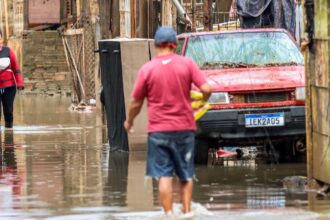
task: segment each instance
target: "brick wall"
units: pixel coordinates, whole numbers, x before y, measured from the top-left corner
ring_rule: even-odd
[[[71,74],[69,71],[61,38],[56,31],[33,31],[25,33],[22,42],[22,49],[23,65],[22,69],[24,74],[25,84],[25,93],[43,93],[51,95],[60,94],[71,94]]]
[[[204,13],[203,10],[203,0],[195,0],[195,10],[196,28],[204,27],[202,26],[204,25],[203,20]],[[183,5],[187,12],[187,13],[191,20],[193,16],[192,13],[192,1],[190,0],[183,0]]]

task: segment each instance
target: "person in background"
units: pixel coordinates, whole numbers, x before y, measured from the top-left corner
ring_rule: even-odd
[[[13,128],[13,105],[17,89],[22,90],[23,88],[23,78],[17,62],[16,57],[14,53],[10,48],[3,46],[3,35],[0,29],[0,120],[1,118],[1,103],[3,111],[5,120],[5,128]]]
[[[177,34],[171,27],[160,27],[156,32],[154,41],[156,49],[156,57],[141,68],[138,74],[132,94],[132,100],[129,107],[128,116],[124,124],[125,129],[129,132],[132,132],[135,117],[140,113],[145,97],[148,102],[148,145],[146,175],[159,180],[158,184],[159,196],[160,202],[166,214],[172,214],[173,192],[173,179],[174,172],[180,180],[181,196],[184,214],[191,212],[191,204],[193,184],[194,168],[194,132],[196,129],[196,123],[194,119],[190,95],[192,84],[198,87],[203,94],[203,98],[206,103],[211,93],[211,89],[209,85],[206,81],[206,77],[200,71],[197,65],[189,58],[174,54],[177,44],[176,36]]]

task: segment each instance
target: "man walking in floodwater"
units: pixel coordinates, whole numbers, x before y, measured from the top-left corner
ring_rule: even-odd
[[[151,61],[145,64],[139,71],[132,94],[133,99],[129,107],[128,117],[124,124],[125,128],[128,132],[132,131],[133,124],[135,117],[139,114],[145,98],[147,98],[148,104],[148,141],[147,164],[146,175],[155,178],[159,180],[159,198],[166,214],[172,214],[173,191],[172,180],[174,173],[180,178],[181,188],[181,196],[183,207],[183,212],[188,214],[191,210],[191,202],[193,185],[194,167],[194,133],[196,126],[191,105],[190,92],[192,84],[198,87],[203,94],[204,101],[207,101],[211,93],[210,86],[207,84],[205,76],[201,73],[197,65],[189,58],[174,54],[177,44],[176,33],[171,27],[160,27],[155,34],[155,44],[157,56]]]

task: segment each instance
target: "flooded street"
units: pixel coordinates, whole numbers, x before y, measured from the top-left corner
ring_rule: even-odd
[[[179,214],[180,206],[175,204],[175,215],[170,218],[165,218],[162,214],[158,200],[156,184],[149,179],[144,179],[145,159],[145,152],[118,153],[109,153],[109,148],[107,144],[106,131],[101,118],[95,111],[80,113],[68,111],[71,99],[67,98],[36,96],[17,97],[15,107],[15,122],[14,131],[1,131],[0,176],[0,219],[176,219],[185,217]],[[239,161],[227,166],[196,166],[196,178],[193,199],[193,208],[195,215],[191,219],[270,219],[330,219],[330,200],[316,200],[314,191],[308,193],[301,189],[291,190],[284,189],[282,181],[286,176],[306,176],[306,164],[257,165],[252,163],[241,164]],[[176,204],[180,203],[177,198]]]

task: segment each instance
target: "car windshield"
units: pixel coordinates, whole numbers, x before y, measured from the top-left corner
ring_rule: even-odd
[[[289,36],[284,32],[242,32],[240,33],[227,33],[207,35],[199,35],[190,37],[185,56],[192,58],[202,69],[227,68],[241,67],[274,66],[303,65],[304,63],[303,57],[297,46]]]

